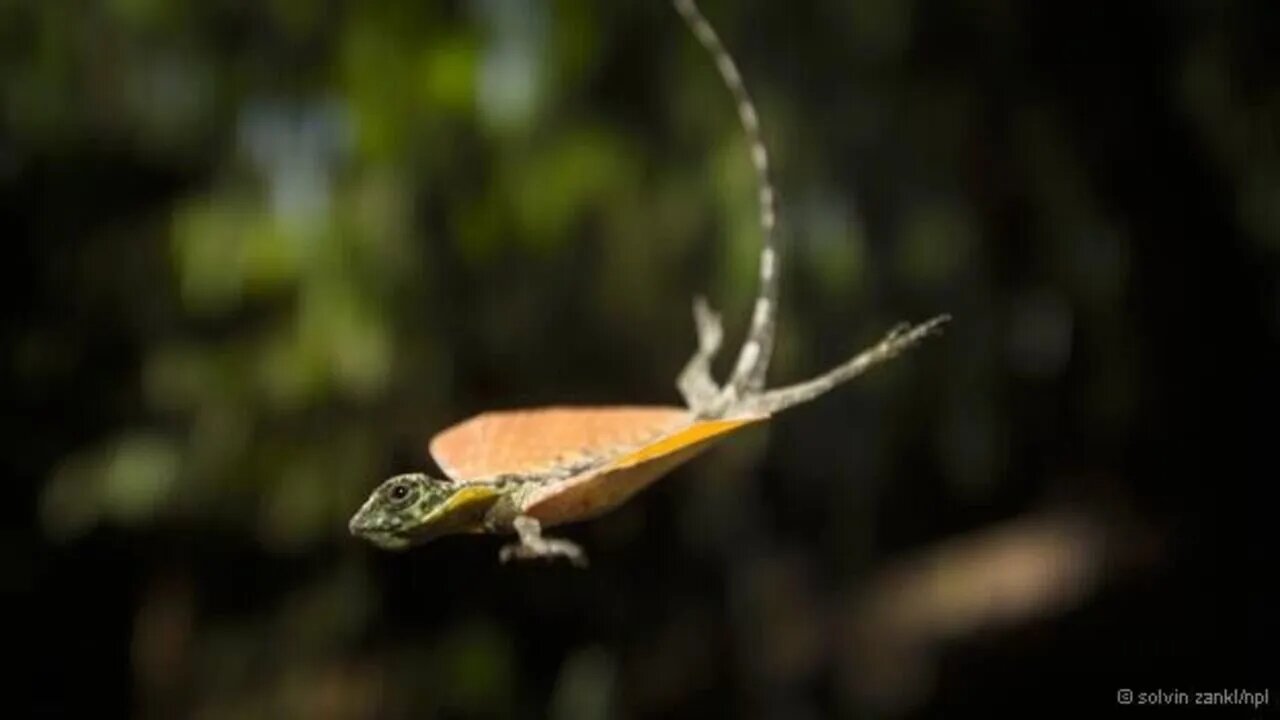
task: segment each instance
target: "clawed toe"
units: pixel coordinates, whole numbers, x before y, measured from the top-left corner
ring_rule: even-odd
[[[911,330],[913,326],[908,322],[900,322],[891,329],[884,338],[884,342],[890,342],[900,338]]]
[[[695,323],[700,351],[707,356],[712,356],[717,352],[723,340],[723,325],[719,314],[714,311],[704,297],[698,295],[694,302],[694,309]]]
[[[587,567],[588,563],[585,554],[579,546],[568,541],[551,539],[534,546],[517,543],[510,544],[502,547],[499,553],[500,562],[505,564],[514,560],[531,560],[540,559],[553,560],[557,558],[563,558],[576,567]]]
[[[567,540],[542,537],[540,524],[535,519],[522,515],[514,521],[513,525],[520,537],[519,542],[506,545],[499,551],[499,560],[504,563],[514,560],[527,560],[539,558],[551,559],[561,557],[578,567],[587,567],[587,560],[584,551],[577,545]]]

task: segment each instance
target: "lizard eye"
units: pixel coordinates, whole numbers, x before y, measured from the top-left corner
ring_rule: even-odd
[[[393,503],[401,504],[407,501],[411,495],[413,489],[409,482],[401,482],[392,486],[387,494],[389,498]]]

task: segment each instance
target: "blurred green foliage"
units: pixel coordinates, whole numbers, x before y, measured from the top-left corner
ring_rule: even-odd
[[[1,0],[0,166],[15,177],[44,162],[91,169],[106,207],[79,207],[53,183],[34,229],[72,228],[39,281],[73,319],[25,327],[10,350],[15,376],[38,392],[91,375],[83,436],[59,437],[58,460],[36,490],[42,536],[64,548],[111,531],[146,542],[132,649],[135,710],[143,717],[515,717],[605,718],[627,702],[640,713],[694,707],[720,671],[740,690],[770,671],[741,660],[707,668],[719,621],[765,655],[811,630],[765,616],[812,591],[803,572],[771,586],[771,601],[686,598],[698,568],[725,565],[731,588],[753,587],[770,542],[805,546],[808,563],[857,573],[874,561],[875,503],[896,469],[938,479],[960,503],[995,502],[1000,484],[1040,467],[1016,420],[1023,397],[1073,397],[1069,428],[1041,427],[1104,448],[1123,442],[1135,425],[1134,319],[1115,311],[1133,290],[1132,234],[1080,152],[1081,132],[1059,98],[1019,73],[1020,11],[1005,3],[816,2],[801,8],[708,1],[706,10],[739,57],[777,161],[786,257],[777,381],[799,378],[842,358],[899,320],[952,311],[960,341],[933,345],[817,408],[763,458],[763,436],[745,440],[674,479],[678,486],[583,531],[616,567],[585,579],[502,574],[490,543],[386,559],[346,537],[345,521],[377,479],[420,463],[429,433],[486,408],[560,402],[675,402],[673,377],[694,345],[688,299],[706,291],[739,333],[753,292],[758,238],[752,173],[731,104],[710,64],[664,2],[213,2]],[[1234,211],[1246,237],[1270,254],[1280,249],[1280,95],[1234,81],[1229,30],[1213,11],[1182,3],[1198,31],[1160,78],[1207,160],[1236,188]],[[77,337],[116,333],[130,359],[101,367]],[[626,580],[676,554],[690,557],[668,589]],[[898,459],[910,449],[931,457],[917,465]]]

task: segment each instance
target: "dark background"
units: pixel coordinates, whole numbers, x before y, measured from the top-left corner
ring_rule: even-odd
[[[381,477],[421,467],[429,434],[482,410],[551,403],[675,403],[674,376],[694,345],[689,298],[705,291],[739,338],[750,305],[758,241],[750,167],[727,93],[676,15],[664,2],[101,2],[0,2],[0,217],[10,298],[4,305],[4,471],[16,517],[2,526],[6,593],[29,602],[13,612],[14,717],[909,717],[1005,707],[1029,716],[1117,711],[1116,691],[1269,689],[1276,710],[1273,502],[1277,338],[1280,334],[1280,6],[1272,2],[707,2],[705,10],[742,66],[775,157],[785,248],[782,325],[773,383],[806,378],[854,353],[899,321],[952,313],[948,332],[853,384],[717,447],[607,518],[562,529],[590,553],[592,570],[497,564],[498,538],[449,538],[405,554],[384,554],[347,536],[345,521]],[[1255,716],[1232,707],[1199,716]]]

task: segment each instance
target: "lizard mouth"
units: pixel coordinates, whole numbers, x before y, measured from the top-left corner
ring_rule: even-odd
[[[395,551],[407,549],[411,544],[408,540],[398,535],[391,532],[384,532],[374,531],[362,535],[365,539],[382,549]]]
[[[395,529],[389,526],[383,525],[366,524],[361,522],[357,522],[360,518],[356,515],[349,524],[349,530],[353,536],[366,540],[382,549],[391,550],[400,550],[405,549],[411,544],[408,540],[397,533]]]
[[[456,531],[451,525],[452,518],[435,512],[422,523],[406,523],[403,518],[390,517],[380,509],[375,507],[366,507],[357,512],[349,521],[348,528],[352,536],[363,539],[382,549],[389,550],[404,550]]]
[[[368,508],[362,508],[349,520],[348,529],[352,536],[364,539],[383,549],[394,550],[404,549],[411,543],[400,535],[398,524],[387,521],[383,518],[379,517],[380,513],[370,512]]]

